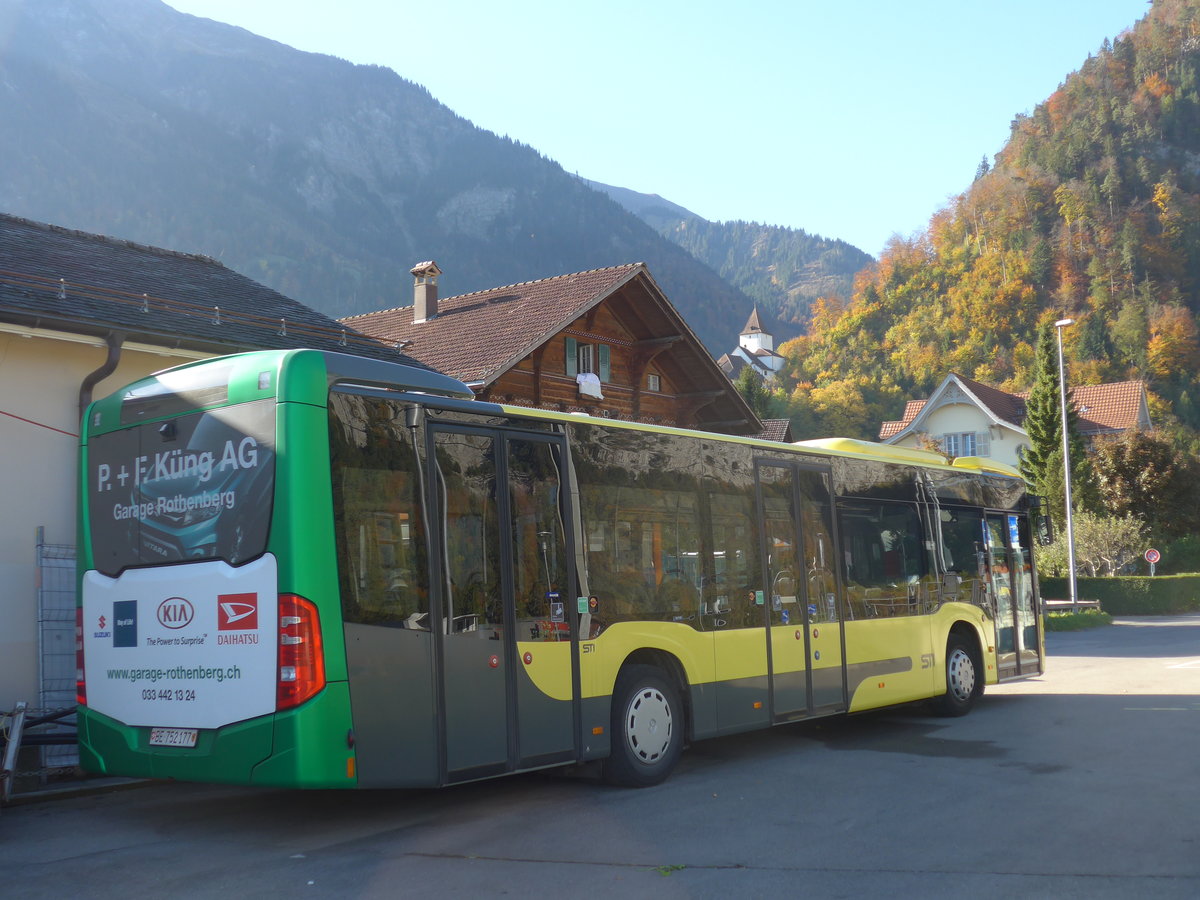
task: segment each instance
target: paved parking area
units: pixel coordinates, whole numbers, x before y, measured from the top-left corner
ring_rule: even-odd
[[[5,897],[255,896],[326,897],[590,896],[615,892],[634,897],[810,896],[815,897],[1197,897],[1200,888],[1200,616],[1120,621],[1108,629],[1050,636],[1051,669],[1043,679],[991,689],[978,709],[964,719],[932,719],[919,707],[804,724],[697,744],[689,750],[675,776],[662,786],[640,791],[608,788],[582,776],[522,776],[440,791],[303,793],[167,784],[12,807],[0,814],[0,853]]]

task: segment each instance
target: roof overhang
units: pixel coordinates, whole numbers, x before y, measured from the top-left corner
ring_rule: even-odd
[[[121,346],[127,350],[151,353],[161,356],[188,359],[202,359],[256,348],[230,344],[218,345],[195,341],[186,341],[177,336],[157,335],[151,332],[133,331],[116,326],[108,326],[97,324],[81,324],[40,318],[27,323],[0,320],[0,333],[10,334],[25,338],[38,338],[85,345],[98,348],[106,347],[105,338],[118,332],[127,336]],[[44,327],[42,322],[54,327]]]
[[[649,277],[644,265],[638,264],[627,273],[589,300],[574,309],[549,329],[540,333],[533,333],[528,341],[489,372],[485,373],[480,380],[466,382],[477,390],[484,390],[546,342],[548,334],[557,334],[582,315],[586,314],[640,275],[644,274]]]
[[[968,403],[979,409],[988,420],[989,425],[1009,430],[1027,437],[1027,432],[1017,424],[1001,418],[973,392],[964,383],[956,374],[952,373],[945,377],[910,423],[894,435],[882,440],[886,444],[895,444],[907,437],[926,432],[924,425],[933,412],[947,406]],[[962,397],[956,393],[961,391]]]

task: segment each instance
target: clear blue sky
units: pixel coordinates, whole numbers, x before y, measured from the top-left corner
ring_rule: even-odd
[[[1015,114],[1031,111],[1094,51],[1145,15],[1148,0],[858,0],[742,0],[553,0],[334,0],[167,0],[177,10],[233,24],[294,47],[392,68],[477,125],[527,144],[583,177],[662,196],[712,220],[744,219],[793,227],[844,240],[876,255],[894,233],[907,236],[923,230],[934,212],[969,185],[981,159],[1001,150]]]

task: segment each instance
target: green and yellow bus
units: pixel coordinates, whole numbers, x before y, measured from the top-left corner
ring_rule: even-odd
[[[1031,551],[1031,501],[1016,471],[998,464],[842,439],[785,444],[474,401],[467,385],[429,370],[312,349],[241,354],[169,369],[91,404],[82,434],[79,616],[79,738],[83,765],[96,773],[316,788],[433,786],[595,760],[611,782],[642,787],[665,779],[691,740],[926,699],[950,716],[968,712],[989,684],[1038,675],[1044,668],[1043,638]]]

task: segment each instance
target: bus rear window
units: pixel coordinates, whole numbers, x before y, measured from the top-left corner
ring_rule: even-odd
[[[275,400],[267,399],[198,412],[89,438],[87,453],[87,501],[95,569],[113,577],[130,566],[222,559],[234,566],[261,555],[266,547],[274,482]]]
[[[154,380],[126,390],[121,405],[121,424],[126,425],[226,402],[228,398],[228,384],[232,369],[232,365],[216,365],[194,369],[159,373]]]

